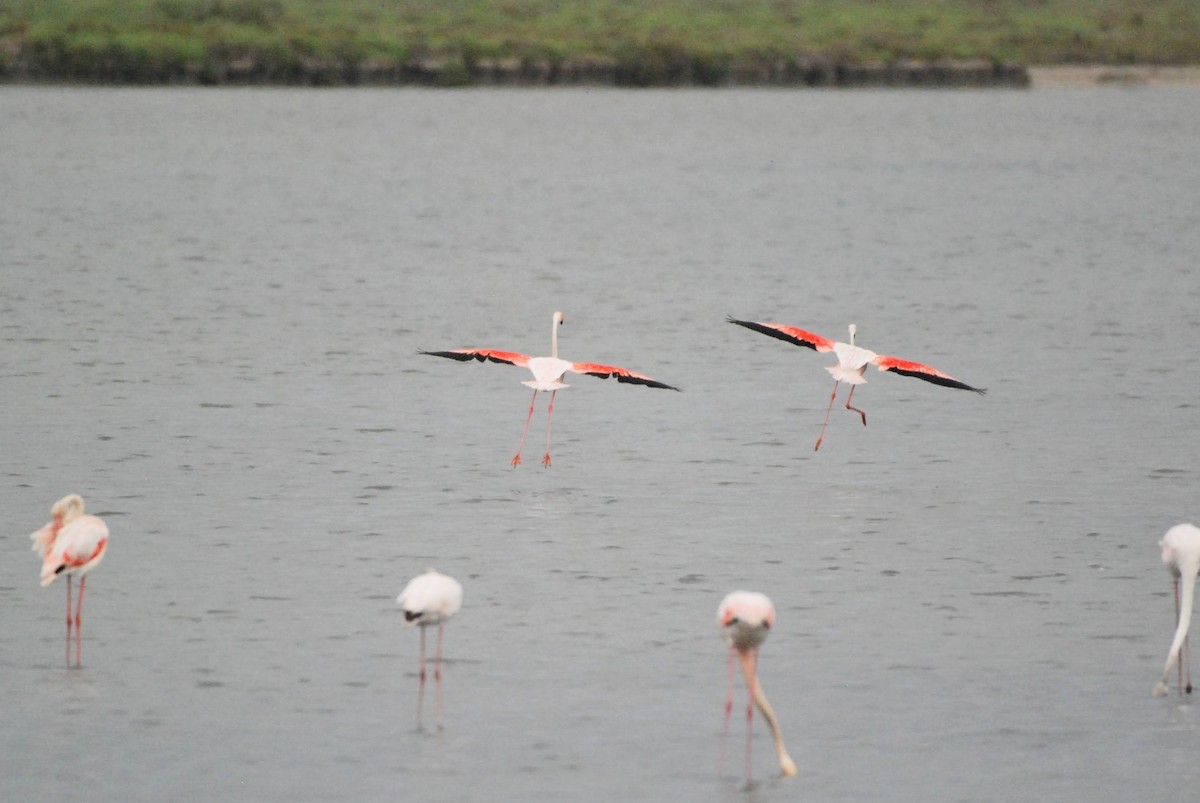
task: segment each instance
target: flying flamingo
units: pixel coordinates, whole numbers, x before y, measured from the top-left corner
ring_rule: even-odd
[[[778,723],[757,678],[757,663],[759,647],[775,623],[775,609],[769,598],[758,592],[736,591],[727,595],[720,604],[717,614],[717,622],[724,632],[730,645],[728,678],[721,752],[722,764],[733,703],[734,665],[735,655],[739,658],[751,701],[747,705],[746,775],[749,780],[751,773],[751,743],[754,702],[758,705],[772,733],[782,775],[787,777],[796,775],[798,769],[786,750]]]
[[[1193,606],[1195,581],[1200,569],[1200,529],[1191,524],[1181,524],[1170,528],[1160,542],[1162,561],[1173,577],[1177,626],[1161,678],[1152,691],[1154,696],[1165,696],[1168,690],[1167,680],[1172,667],[1179,663],[1178,685],[1181,691],[1192,692],[1188,635]],[[1185,687],[1183,681],[1183,663],[1187,663],[1187,682]],[[1183,662],[1179,662],[1181,648],[1184,653]],[[1180,590],[1181,582],[1183,587],[1181,599]]]
[[[453,578],[431,569],[409,581],[398,597],[397,602],[404,612],[407,626],[417,625],[420,629],[420,680],[418,704],[418,723],[421,717],[426,675],[425,629],[432,625],[438,625],[434,670],[438,721],[440,728],[442,715],[441,678],[441,666],[444,623],[461,608],[463,593],[461,584]]]
[[[839,383],[844,382],[852,386],[846,401],[846,409],[859,413],[864,427],[866,423],[865,411],[851,406],[854,387],[867,381],[864,376],[867,365],[873,363],[882,371],[890,371],[948,387],[973,391],[982,395],[986,390],[972,387],[930,366],[890,356],[881,355],[855,345],[856,324],[849,325],[850,343],[836,342],[802,329],[775,323],[763,323],[739,320],[729,316],[727,321],[775,338],[822,352],[833,351],[838,359],[837,365],[825,367],[835,380],[825,418],[813,451],[819,450]]]
[[[558,328],[563,322],[563,313],[557,310],[553,315],[551,357],[533,357],[524,354],[486,349],[466,349],[450,351],[423,351],[419,353],[462,361],[476,360],[505,363],[528,368],[535,378],[521,383],[534,389],[530,407],[518,450],[511,463],[514,468],[521,463],[521,454],[539,390],[551,392],[548,408],[546,452],[541,463],[546,467],[551,466],[550,447],[552,414],[555,395],[558,389],[569,387],[561,382],[567,371],[604,378],[615,376],[619,382],[645,385],[650,387],[675,390],[679,389],[621,367],[593,363],[571,362],[558,357]]]
[[[81,667],[81,611],[87,573],[102,561],[107,549],[109,532],[104,522],[96,516],[83,514],[85,502],[78,494],[70,494],[57,501],[51,508],[52,521],[31,535],[32,547],[42,557],[41,586],[48,586],[61,574],[67,574],[67,662],[70,666],[71,630],[74,625],[76,644],[76,665]],[[72,618],[71,587],[71,576],[76,573],[80,575],[78,600]]]

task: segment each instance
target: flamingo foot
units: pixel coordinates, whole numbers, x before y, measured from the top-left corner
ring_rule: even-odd
[[[512,467],[518,467],[521,463],[521,455],[519,451],[514,457],[511,462]]]
[[[549,452],[546,452],[542,460],[543,467],[549,468],[551,465],[551,457]]]
[[[823,438],[823,436],[822,436],[818,438],[814,447],[814,451],[818,451],[822,442]]]
[[[865,412],[857,408],[849,407],[848,405],[847,409],[860,414],[862,421],[862,423],[865,427],[867,424]]]

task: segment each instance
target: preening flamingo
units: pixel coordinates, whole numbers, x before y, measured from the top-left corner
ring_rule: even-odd
[[[739,658],[751,701],[747,703],[746,773],[748,781],[751,775],[751,744],[754,703],[760,709],[772,733],[782,776],[795,776],[798,769],[786,750],[778,723],[757,678],[758,649],[775,623],[775,609],[769,598],[758,592],[736,591],[727,595],[720,603],[717,614],[717,622],[729,642],[729,667],[721,751],[723,761],[733,702],[734,664],[735,656]]]
[[[644,385],[648,387],[675,390],[679,389],[624,368],[596,363],[572,362],[558,358],[558,329],[564,319],[561,310],[553,313],[551,348],[551,357],[532,357],[525,354],[487,349],[466,349],[450,351],[423,351],[419,353],[462,361],[476,360],[511,364],[528,368],[535,378],[521,383],[534,389],[529,411],[518,450],[511,463],[514,468],[521,463],[521,454],[539,391],[549,391],[551,395],[548,408],[546,452],[541,463],[546,467],[551,466],[550,447],[552,415],[555,395],[558,389],[569,387],[561,382],[567,371],[604,378],[615,376],[619,382]]]
[[[76,665],[81,666],[81,611],[87,573],[103,559],[107,549],[109,533],[105,523],[98,517],[84,514],[84,500],[77,494],[70,494],[57,501],[51,508],[52,521],[31,535],[32,547],[42,557],[41,586],[48,586],[61,574],[67,575],[67,662],[70,666],[71,631],[74,625],[76,645]],[[81,576],[78,600],[72,617],[71,576],[76,573]]]
[[[895,357],[881,355],[855,345],[856,324],[849,325],[850,343],[836,342],[805,330],[780,324],[739,320],[729,316],[727,321],[771,337],[821,352],[834,352],[838,360],[837,365],[825,367],[835,380],[825,418],[814,450],[819,450],[839,383],[844,382],[852,386],[846,401],[846,409],[859,413],[864,427],[866,423],[865,411],[851,406],[855,385],[867,383],[864,374],[868,365],[873,363],[882,371],[888,371],[948,387],[972,391],[982,395],[986,390],[973,387],[929,366]]]
[[[1154,696],[1163,696],[1168,692],[1167,680],[1172,667],[1179,665],[1178,686],[1181,692],[1192,692],[1188,635],[1193,606],[1195,582],[1200,569],[1200,529],[1191,524],[1180,524],[1169,529],[1160,542],[1162,561],[1173,577],[1177,626],[1161,678],[1152,691]],[[1187,678],[1186,687],[1183,680],[1185,662]],[[1184,655],[1182,663],[1180,657],[1181,647]],[[1182,595],[1179,591],[1182,583]]]
[[[437,624],[438,630],[434,670],[438,721],[440,726],[442,713],[441,692],[441,664],[444,629],[444,623],[461,608],[463,593],[461,584],[453,578],[431,569],[409,581],[398,597],[397,602],[404,612],[406,625],[420,627],[420,679],[418,705],[418,722],[420,722],[426,676],[426,661],[425,632],[427,627]]]

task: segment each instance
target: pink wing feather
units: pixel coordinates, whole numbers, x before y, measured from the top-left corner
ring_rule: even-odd
[[[985,389],[976,388],[960,381],[943,372],[926,365],[890,356],[879,355],[873,360],[881,371],[891,371],[905,376],[909,376],[943,386],[967,390],[982,394],[986,393]]]
[[[571,370],[576,373],[585,374],[602,378],[616,377],[618,382],[644,385],[649,387],[676,390],[680,389],[655,380],[647,376],[619,367],[600,364],[579,362],[572,365]]]
[[[773,323],[764,323],[739,320],[729,316],[727,321],[744,327],[768,336],[821,352],[833,351],[836,343],[819,335],[794,327]]]
[[[526,368],[532,358],[525,354],[488,349],[463,349],[448,351],[420,351],[419,353],[433,356],[437,356],[462,361],[476,360],[510,364]]]

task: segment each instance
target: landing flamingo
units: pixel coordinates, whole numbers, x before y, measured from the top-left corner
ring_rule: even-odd
[[[404,612],[406,625],[420,627],[420,680],[418,704],[418,722],[420,722],[426,676],[426,661],[425,632],[427,627],[437,624],[438,628],[434,671],[438,722],[440,728],[442,715],[441,678],[441,666],[444,623],[461,608],[463,593],[461,584],[453,578],[431,569],[409,581],[398,597],[397,602]]]
[[[1178,685],[1180,692],[1192,693],[1188,634],[1193,605],[1195,581],[1200,570],[1200,529],[1191,524],[1179,524],[1169,529],[1160,542],[1162,561],[1173,577],[1177,626],[1161,678],[1152,691],[1154,696],[1163,696],[1168,692],[1167,680],[1172,667],[1179,663]],[[1187,682],[1185,687],[1183,680],[1185,662],[1187,666]],[[1184,654],[1183,662],[1179,662],[1181,647]],[[1182,599],[1180,593],[1182,583]]]
[[[84,514],[84,500],[77,494],[70,494],[55,502],[51,509],[52,521],[31,535],[32,547],[42,557],[41,584],[45,588],[61,574],[67,575],[67,664],[70,665],[71,630],[74,624],[76,649],[76,665],[81,667],[81,612],[87,573],[103,559],[107,549],[109,533],[105,523],[98,517]],[[78,600],[72,618],[71,589],[71,576],[76,573],[80,575]]]
[[[558,358],[558,329],[564,319],[561,310],[553,313],[551,357],[533,357],[524,354],[486,349],[466,349],[450,351],[420,351],[421,354],[443,357],[461,361],[478,360],[505,363],[528,368],[535,378],[521,383],[534,389],[530,407],[518,450],[511,463],[514,468],[521,463],[521,454],[533,412],[537,394],[541,390],[551,392],[548,408],[546,452],[542,461],[543,467],[551,466],[550,447],[552,415],[555,395],[558,389],[569,387],[561,381],[567,371],[604,378],[615,376],[619,382],[645,385],[649,387],[675,390],[679,389],[621,367],[593,363],[573,362]]]
[[[774,323],[763,323],[739,320],[729,316],[728,321],[768,336],[821,352],[833,351],[838,359],[837,365],[825,367],[835,380],[826,414],[814,451],[819,450],[839,383],[844,382],[852,386],[846,401],[846,409],[859,413],[864,427],[866,423],[866,412],[851,406],[854,386],[867,382],[864,376],[867,365],[873,363],[882,371],[889,371],[948,387],[973,391],[982,395],[986,390],[973,387],[929,366],[895,357],[880,355],[855,345],[856,324],[849,325],[850,343],[836,342],[798,328]]]
[[[730,646],[728,678],[721,751],[721,758],[723,762],[733,702],[734,664],[735,655],[739,658],[751,701],[747,705],[746,777],[748,781],[751,775],[751,743],[753,716],[753,704],[757,704],[772,733],[782,775],[788,777],[796,775],[798,769],[786,750],[778,723],[757,678],[757,664],[759,647],[775,624],[775,609],[769,598],[758,592],[736,591],[727,595],[720,603],[717,614],[717,622],[724,632]]]

